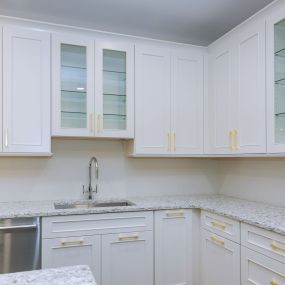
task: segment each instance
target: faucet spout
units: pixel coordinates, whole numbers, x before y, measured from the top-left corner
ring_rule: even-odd
[[[98,191],[98,184],[99,172],[99,168],[98,161],[96,157],[91,157],[90,161],[89,162],[89,178],[88,195],[88,199],[91,200],[93,199],[93,193],[97,193]],[[93,162],[95,166],[95,174],[96,182],[95,189],[93,189],[92,182],[92,166]]]

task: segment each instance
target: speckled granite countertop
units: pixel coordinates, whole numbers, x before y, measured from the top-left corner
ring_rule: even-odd
[[[0,284],[3,285],[16,285],[14,284],[23,285],[68,285],[97,285],[90,270],[88,266],[72,266],[70,267],[65,267],[53,269],[48,269],[31,271],[15,273],[5,274],[0,274]]]
[[[190,195],[188,196],[166,196],[162,197],[130,198],[128,199],[136,204],[134,206],[116,207],[92,208],[82,209],[82,208],[58,210],[54,208],[54,201],[20,202],[0,203],[0,218],[26,217],[37,216],[53,216],[62,215],[85,214],[90,214],[116,212],[123,212],[149,210],[175,209],[180,208],[193,208],[202,209],[257,226],[285,235],[285,208],[269,205],[264,203],[260,203],[219,195]]]

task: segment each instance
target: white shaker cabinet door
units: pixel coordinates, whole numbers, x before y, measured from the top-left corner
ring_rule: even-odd
[[[3,87],[2,83],[3,75],[2,71],[3,69],[4,68],[0,68],[0,138],[4,137],[3,136],[2,112],[3,112],[2,101],[2,95]],[[0,27],[0,55],[2,55],[3,35],[3,30],[1,26]],[[0,139],[0,152],[4,151],[3,150],[3,141],[4,140]],[[0,66],[2,67],[2,56],[0,56]]]
[[[233,62],[234,46],[232,40],[227,40],[219,43],[209,49],[209,84],[208,93],[205,104],[206,104],[206,129],[205,133],[206,141],[206,152],[212,154],[232,154],[233,138],[232,122],[233,108],[232,96],[233,90]]]
[[[240,30],[237,36],[237,55],[238,53],[237,61],[236,88],[234,88],[234,102],[236,117],[235,115],[234,130],[234,151],[240,153],[266,153],[266,92],[265,57],[265,21],[262,20],[246,26]]]
[[[3,142],[4,146],[3,151],[9,153],[17,153],[50,152],[50,85],[50,33],[41,31],[29,30],[16,27],[4,27],[3,32],[3,131],[4,129]]]
[[[241,266],[242,270],[241,273],[241,285],[250,285],[254,284],[259,285],[266,285],[264,284],[273,285],[285,285],[285,264],[275,260],[267,257],[259,253],[253,251],[242,246],[241,262]]]
[[[136,46],[135,59],[135,91],[136,95],[135,106],[135,137],[136,139],[134,152],[138,154],[169,154],[171,151],[171,142],[170,115],[171,109],[170,105],[171,101],[171,61],[170,52],[166,49],[142,46]]]
[[[161,211],[155,212],[155,285],[178,285],[182,284],[187,285],[192,285],[192,258],[193,254],[191,246],[192,246],[192,210],[169,210],[167,211]]]
[[[101,235],[95,236],[87,236],[71,237],[63,238],[47,239],[43,239],[42,244],[42,268],[52,268],[68,266],[81,265],[88,265],[92,271],[96,279],[97,285],[101,284],[100,282],[101,268]]]
[[[201,285],[240,285],[240,245],[236,243],[229,240],[223,238],[206,230],[202,230],[202,260],[201,267],[202,265],[201,278]]]
[[[173,78],[172,91],[172,98],[171,102],[172,110],[172,150],[174,154],[203,154],[203,135],[204,129],[203,125],[204,109],[204,61],[202,52],[190,51],[185,52],[179,51],[173,52],[172,61]]]
[[[153,231],[146,231],[146,232],[114,234],[106,235],[102,235],[102,285],[146,285],[153,285]]]

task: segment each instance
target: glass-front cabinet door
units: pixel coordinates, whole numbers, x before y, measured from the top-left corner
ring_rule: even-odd
[[[267,72],[268,80],[267,82],[268,90],[268,153],[274,153],[285,152],[285,14],[283,10],[278,11],[280,12],[270,16],[268,20],[267,31]]]
[[[120,44],[100,41],[96,41],[95,48],[95,109],[96,113],[95,120],[95,136],[102,137],[133,138],[134,136],[134,83],[134,46],[127,44]]]
[[[52,103],[53,107],[52,134],[55,136],[94,136],[93,118],[94,108],[94,43],[93,39],[55,34],[52,39],[52,43],[53,47],[52,52],[52,71],[53,69],[52,78],[53,78],[52,85]]]

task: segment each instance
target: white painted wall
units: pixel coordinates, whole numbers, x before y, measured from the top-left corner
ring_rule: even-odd
[[[220,185],[217,187],[220,189],[219,193],[245,199],[264,202],[278,205],[285,206],[285,158],[276,158],[240,159],[234,158],[236,159],[227,159],[219,161],[219,179]]]
[[[81,198],[82,184],[88,185],[88,163],[91,156],[95,156],[99,159],[100,197],[115,197],[119,198],[131,196],[179,194],[204,193],[216,193],[218,184],[215,165],[217,164],[214,160],[176,159],[126,158],[123,141],[99,140],[74,140],[52,139],[52,150],[55,155],[51,158],[0,158],[0,201],[60,199],[74,199]]]

